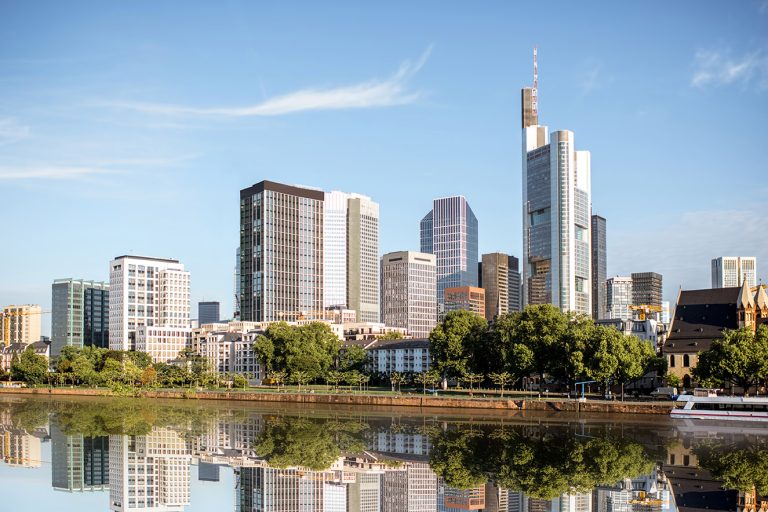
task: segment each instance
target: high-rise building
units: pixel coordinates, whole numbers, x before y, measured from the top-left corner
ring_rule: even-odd
[[[115,350],[134,350],[146,352],[156,361],[164,362],[177,357],[179,351],[189,345],[191,337],[190,320],[190,274],[178,260],[125,255],[116,257],[110,264],[109,311],[109,348]]]
[[[216,323],[220,321],[220,303],[217,301],[198,302],[198,324],[201,325],[211,323]]]
[[[79,348],[86,346],[93,346],[103,348],[109,348],[109,284],[104,282],[90,281],[71,279],[59,279],[54,281],[52,289],[51,356],[58,356],[65,346],[73,346]]]
[[[484,317],[486,313],[486,304],[485,289],[478,287],[465,286],[459,287],[446,288],[444,292],[445,297],[444,312],[463,310],[470,311]]]
[[[378,322],[380,318],[380,287],[379,264],[379,205],[368,197],[355,194],[351,194],[348,201],[347,222],[347,308],[357,311],[357,322]]]
[[[233,319],[240,319],[240,305],[241,289],[240,266],[240,247],[238,246],[236,250],[236,258],[234,272],[234,284],[233,288],[234,292],[233,313]]]
[[[466,199],[461,196],[434,199],[432,210],[420,221],[421,252],[435,254],[437,264],[437,297],[439,312],[443,309],[445,288],[464,286],[478,286],[478,222]]]
[[[598,215],[591,215],[591,262],[592,308],[592,318],[596,320],[605,318],[607,309],[606,296],[607,260],[606,225],[606,219]]]
[[[630,320],[633,316],[630,307],[633,303],[633,279],[630,277],[622,277],[618,276],[607,279],[606,288],[606,300],[607,308],[604,316],[609,319],[613,319]]]
[[[17,343],[24,344],[29,344],[40,341],[41,337],[41,320],[42,310],[39,305],[25,304],[27,305],[13,305],[5,306],[2,311],[2,322],[3,340],[6,347]]]
[[[436,255],[409,251],[386,253],[381,260],[381,320],[386,326],[407,328],[409,334],[415,338],[426,338],[437,323],[436,278]]]
[[[662,304],[663,282],[662,275],[652,272],[644,272],[640,273],[632,273],[632,300],[634,305],[649,305],[661,308]]]
[[[536,53],[534,49],[534,87],[523,89],[522,186],[523,204],[523,305],[550,303],[565,311],[591,314],[591,170],[589,151],[576,151],[574,133],[566,130],[552,132],[550,137],[547,127],[538,124],[538,83]]]
[[[301,317],[309,319],[322,317],[323,303],[323,265],[324,193],[318,190],[286,185],[269,181],[263,181],[240,191],[240,239],[241,321],[295,321]]]
[[[323,308],[336,307],[347,307],[347,215],[349,194],[338,191],[333,191],[324,193],[323,234]]]
[[[756,257],[719,257],[712,259],[711,264],[712,288],[721,288],[742,286],[744,279],[749,287],[755,287],[757,283],[756,278],[757,274],[756,269]]]
[[[520,284],[519,263],[518,258],[502,253],[483,254],[478,273],[480,287],[485,290],[485,318],[489,321],[502,314],[520,310]]]

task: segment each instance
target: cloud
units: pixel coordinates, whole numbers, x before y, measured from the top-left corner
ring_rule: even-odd
[[[95,167],[40,166],[36,167],[18,168],[4,167],[0,167],[0,181],[37,180],[83,180],[98,175],[104,175],[120,173],[122,171]]]
[[[325,89],[304,89],[268,99],[253,105],[225,107],[202,107],[166,104],[118,102],[109,105],[146,113],[174,116],[205,116],[230,118],[264,116],[277,116],[309,111],[352,109],[385,107],[412,103],[420,97],[420,93],[408,90],[407,83],[425,64],[430,57],[432,46],[430,46],[416,62],[405,61],[394,75],[385,80],[372,80],[357,84]]]
[[[30,136],[31,131],[30,127],[19,123],[15,118],[0,118],[0,146],[15,143]]]
[[[694,74],[691,80],[691,85],[696,87],[717,86],[736,84],[748,85],[754,82],[761,89],[768,88],[768,57],[763,50],[754,51],[739,57],[733,57],[729,50],[701,50],[696,53]]]

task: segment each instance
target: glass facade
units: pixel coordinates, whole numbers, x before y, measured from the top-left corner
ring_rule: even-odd
[[[108,283],[69,279],[55,280],[52,286],[52,293],[51,356],[59,355],[64,346],[73,346],[77,347],[90,346],[109,348],[109,287]]]
[[[381,320],[386,326],[407,328],[409,334],[415,338],[426,338],[437,323],[436,280],[436,267],[434,255],[403,251],[384,255],[381,262],[381,305],[382,311]]]
[[[591,227],[592,257],[591,261],[592,271],[592,315],[594,320],[605,318],[607,309],[606,300],[607,256],[606,227],[606,219],[597,215],[591,216]]]

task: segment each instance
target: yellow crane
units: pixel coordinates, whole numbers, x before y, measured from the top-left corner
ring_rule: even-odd
[[[11,342],[10,323],[12,317],[16,317],[36,315],[49,314],[51,311],[23,311],[18,309],[14,311],[0,311],[0,315],[3,319],[2,328],[3,326],[3,342],[5,347],[9,346]]]
[[[648,315],[653,312],[659,313],[663,310],[660,306],[648,305],[644,304],[642,305],[630,305],[629,309],[637,312],[638,319],[642,321],[646,320]]]

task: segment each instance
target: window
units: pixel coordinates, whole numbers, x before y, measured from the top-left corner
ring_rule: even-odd
[[[683,367],[686,368],[690,367],[690,358],[688,354],[685,354],[683,357]]]
[[[674,355],[670,355],[670,367],[673,368],[675,367],[675,357]]]

